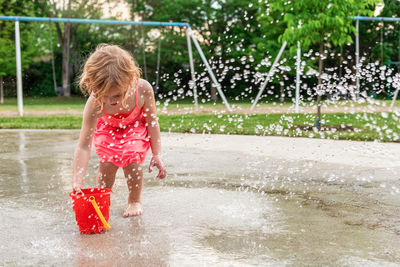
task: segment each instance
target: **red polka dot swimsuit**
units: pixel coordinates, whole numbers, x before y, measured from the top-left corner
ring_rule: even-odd
[[[100,162],[110,162],[119,167],[125,167],[134,162],[139,162],[143,164],[150,146],[145,119],[143,115],[143,108],[138,106],[138,83],[137,83],[135,95],[135,107],[130,113],[120,114],[117,116],[109,114],[103,109],[105,115],[99,118],[95,129],[93,141],[96,153],[99,156]]]

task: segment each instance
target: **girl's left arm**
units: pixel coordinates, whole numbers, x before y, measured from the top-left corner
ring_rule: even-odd
[[[156,166],[159,170],[157,177],[161,179],[165,178],[167,173],[166,169],[161,159],[161,138],[160,129],[156,112],[155,98],[152,86],[146,81],[142,80],[143,82],[142,91],[142,95],[144,99],[144,103],[143,107],[145,120],[151,147],[152,151],[152,158],[150,162],[149,168],[149,172],[151,172],[153,166]]]

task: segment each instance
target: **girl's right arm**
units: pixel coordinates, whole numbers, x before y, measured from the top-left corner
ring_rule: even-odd
[[[87,101],[84,109],[82,125],[78,142],[77,146],[74,153],[73,166],[73,190],[79,191],[84,185],[84,180],[90,156],[92,140],[98,117],[102,113],[98,113],[99,107],[94,97],[90,96]]]

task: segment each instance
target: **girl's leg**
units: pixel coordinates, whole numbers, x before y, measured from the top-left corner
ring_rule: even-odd
[[[124,217],[141,215],[143,212],[141,201],[141,194],[143,179],[143,172],[140,163],[131,163],[131,164],[123,168],[124,172],[127,182],[129,192],[128,201],[128,207],[123,215]]]
[[[97,183],[97,187],[102,188],[107,188],[112,189],[113,183],[114,185],[116,173],[118,169],[118,166],[114,165],[113,163],[107,162],[100,162],[96,181]]]

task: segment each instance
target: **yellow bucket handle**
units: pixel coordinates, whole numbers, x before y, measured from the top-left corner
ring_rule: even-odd
[[[94,196],[90,196],[89,199],[91,202],[96,212],[104,226],[108,231],[110,229],[110,225],[109,224],[105,219],[97,204],[95,200],[95,197]]]

